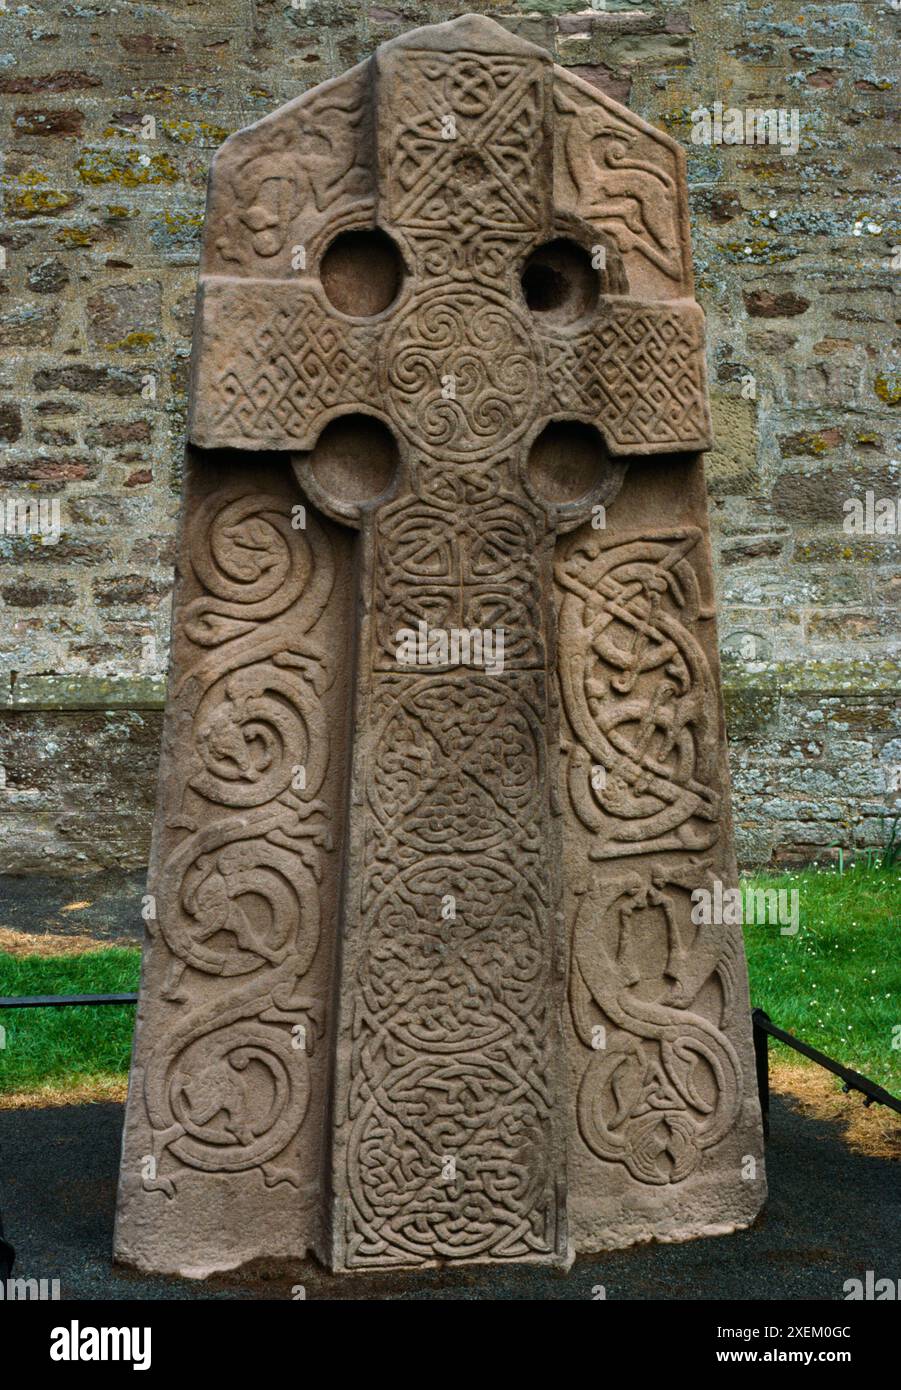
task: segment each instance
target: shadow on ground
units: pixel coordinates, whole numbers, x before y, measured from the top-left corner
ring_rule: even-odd
[[[59,1280],[62,1299],[290,1299],[292,1286],[303,1283],[308,1299],[475,1300],[591,1300],[595,1286],[603,1285],[609,1300],[782,1299],[842,1300],[844,1281],[873,1269],[876,1277],[897,1277],[897,1239],[901,1199],[901,1164],[850,1152],[840,1139],[839,1124],[803,1117],[786,1097],[773,1096],[768,1152],[769,1206],[751,1231],[677,1245],[653,1245],[579,1259],[569,1272],[510,1265],[383,1275],[329,1275],[312,1262],[217,1277],[204,1282],[148,1277],[113,1268],[110,1259],[123,1106],[111,1103],[0,1112],[0,1202],[7,1236],[17,1250],[16,1276]]]

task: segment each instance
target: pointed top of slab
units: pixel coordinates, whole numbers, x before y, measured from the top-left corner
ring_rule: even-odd
[[[546,49],[520,37],[489,17],[471,13],[443,23],[428,25],[409,31],[380,45],[377,54],[382,55],[400,48],[428,49],[446,53],[464,51],[482,54],[539,58],[550,63],[552,58]]]

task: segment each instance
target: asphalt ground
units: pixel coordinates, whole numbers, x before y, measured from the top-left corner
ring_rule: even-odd
[[[30,875],[0,874],[0,926],[19,932],[35,935],[88,936],[109,945],[140,945],[143,938],[142,897],[146,890],[146,870],[132,871],[110,870],[100,874],[83,876],[34,874]]]
[[[840,1123],[805,1117],[788,1097],[773,1095],[767,1159],[770,1196],[766,1210],[749,1231],[675,1245],[655,1244],[579,1259],[568,1272],[512,1265],[384,1274],[330,1275],[313,1262],[257,1266],[201,1282],[141,1275],[112,1266],[111,1250],[123,1107],[115,1102],[0,1111],[0,1204],[6,1236],[17,1250],[16,1276],[59,1280],[61,1299],[240,1300],[291,1298],[294,1285],[304,1284],[307,1299],[454,1300],[590,1300],[602,1284],[608,1300],[844,1300],[844,1281],[874,1272],[875,1278],[901,1279],[901,1163],[851,1152],[840,1136]]]

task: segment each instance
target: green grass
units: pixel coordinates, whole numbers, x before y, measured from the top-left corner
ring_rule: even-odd
[[[76,1088],[100,1079],[125,1078],[129,1067],[135,1008],[127,1005],[0,1010],[0,1024],[5,1030],[5,1046],[0,1051],[0,1094],[47,1089]],[[26,995],[134,992],[137,987],[140,968],[140,950],[132,948],[104,950],[68,957],[46,958],[0,954],[0,994],[7,996]]]
[[[895,870],[856,866],[843,873],[811,870],[778,877],[758,876],[744,880],[746,886],[798,891],[799,929],[795,936],[782,935],[777,924],[744,927],[753,1005],[764,1008],[781,1027],[901,1095],[901,1048],[891,1047],[901,1020],[901,872]],[[0,1095],[43,1088],[61,1090],[128,1075],[134,1008],[105,1006],[0,1012],[0,1023],[6,1030],[6,1048],[0,1051]],[[0,995],[135,991],[138,984],[140,953],[135,949],[113,949],[64,958],[23,957],[0,953]],[[772,1042],[773,1053],[803,1063],[799,1054]]]
[[[744,880],[746,886],[798,891],[799,929],[795,936],[781,935],[778,925],[745,926],[744,933],[753,1005],[763,1008],[778,1025],[849,1067],[856,1069],[896,1094],[901,1094],[901,1030],[901,987],[901,873],[898,868],[870,868],[860,865],[843,872],[809,870],[779,877],[757,876]],[[791,1049],[771,1041],[772,1053],[799,1063],[805,1059]]]

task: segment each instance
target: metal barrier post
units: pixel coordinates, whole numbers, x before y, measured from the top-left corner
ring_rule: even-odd
[[[758,1093],[761,1111],[764,1139],[769,1138],[769,1085],[768,1062],[768,1033],[761,1025],[763,1021],[770,1022],[769,1017],[764,1010],[757,1008],[752,1011],[753,1036]]]

